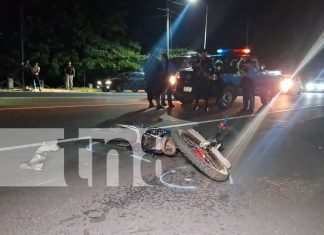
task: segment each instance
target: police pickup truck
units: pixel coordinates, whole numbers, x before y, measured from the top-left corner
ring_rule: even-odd
[[[223,109],[229,108],[235,101],[238,96],[242,96],[242,85],[241,87],[244,72],[242,70],[242,65],[245,60],[250,59],[258,71],[258,77],[256,81],[256,86],[255,95],[260,97],[262,105],[265,105],[269,103],[276,94],[280,91],[281,73],[280,71],[267,71],[262,69],[257,58],[250,55],[250,50],[248,49],[229,50],[219,49],[216,55],[210,56],[215,66],[217,75],[213,76],[216,79],[221,79],[222,89],[222,95],[217,94],[217,90],[211,85],[210,98],[220,96],[218,100],[218,106]],[[194,99],[193,78],[193,71],[192,66],[178,71],[176,78],[176,82],[174,86],[173,93],[174,97],[182,103],[184,104],[188,104],[192,103]]]

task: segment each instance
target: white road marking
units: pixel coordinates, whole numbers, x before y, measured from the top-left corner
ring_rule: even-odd
[[[115,104],[107,104],[81,105],[76,105],[58,106],[41,106],[23,107],[5,108],[1,108],[0,111],[6,111],[21,110],[46,109],[58,109],[73,108],[77,108],[96,107],[101,107],[118,106],[122,106],[139,105],[143,105],[148,103],[146,102],[135,102],[133,103]]]

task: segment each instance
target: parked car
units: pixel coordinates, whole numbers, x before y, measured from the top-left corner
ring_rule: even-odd
[[[117,92],[122,92],[125,90],[130,90],[134,92],[136,92],[140,90],[145,90],[145,86],[144,73],[142,72],[125,72],[127,73],[122,73],[117,75],[114,77],[101,80],[97,81],[97,88],[99,88],[103,90],[101,91],[108,92],[114,90]]]

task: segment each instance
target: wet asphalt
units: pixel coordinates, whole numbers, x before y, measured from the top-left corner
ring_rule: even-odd
[[[117,124],[142,124],[163,127],[184,129],[193,127],[206,137],[212,136],[223,117],[228,115],[230,119],[227,131],[222,138],[225,149],[223,153],[232,163],[229,181],[222,183],[214,182],[203,175],[180,154],[172,158],[161,156],[141,155],[136,144],[130,149],[120,147],[107,155],[105,150],[97,140],[91,149],[71,153],[65,163],[63,151],[47,153],[42,171],[20,169],[18,165],[32,157],[38,147],[27,147],[0,152],[1,178],[0,199],[0,234],[324,234],[324,228],[324,131],[324,94],[281,95],[267,107],[263,107],[257,98],[255,114],[240,113],[242,102],[240,97],[228,111],[220,110],[213,103],[208,113],[202,110],[193,111],[191,107],[175,102],[176,108],[158,111],[147,108],[145,94],[107,94],[103,96],[67,97],[0,97],[0,148],[43,142],[63,138],[79,132],[78,137],[96,135],[101,130],[111,138],[123,137],[122,131],[112,128]],[[79,179],[89,175],[92,168],[92,187],[87,186],[89,181]],[[75,165],[76,156],[81,160]]]

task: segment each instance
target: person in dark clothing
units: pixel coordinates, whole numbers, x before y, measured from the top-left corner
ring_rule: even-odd
[[[199,108],[198,104],[201,97],[202,96],[205,100],[205,110],[209,112],[209,103],[208,105],[210,95],[211,85],[209,81],[209,77],[215,74],[215,69],[211,59],[207,57],[209,56],[208,55],[206,51],[204,51],[201,56],[200,63],[195,66],[198,66],[194,69],[194,73],[195,79],[194,77],[196,87],[195,98],[194,110],[198,110]]]
[[[24,73],[25,85],[29,87],[34,87],[33,84],[31,70],[32,72],[32,67],[29,61],[30,60],[27,60],[24,66]]]
[[[212,85],[214,89],[216,96],[216,103],[217,103],[221,100],[223,92],[224,86],[223,82],[222,81],[222,77],[224,66],[224,62],[221,60],[217,60],[215,63],[215,76],[216,80],[211,82],[213,83]]]
[[[147,96],[149,103],[149,108],[157,107],[155,108],[158,110],[163,109],[163,107],[160,103],[160,97],[163,91],[164,84],[163,83],[162,74],[163,68],[161,62],[154,55],[150,54],[149,57],[144,66],[145,77],[146,87]],[[156,106],[154,105],[153,100],[154,98],[156,102]]]
[[[163,67],[162,76],[164,85],[163,90],[164,90],[161,96],[161,105],[163,106],[167,106],[166,102],[165,101],[165,97],[167,96],[168,105],[170,108],[175,107],[172,102],[172,97],[171,92],[168,81],[169,69],[169,59],[166,53],[162,53],[161,57],[162,69]]]
[[[245,62],[243,66],[244,66],[245,73],[242,80],[243,98],[243,111],[252,113],[254,112],[255,98],[255,94],[254,96],[255,90],[255,82],[257,78],[257,73],[256,69],[252,64],[250,60],[249,60]]]
[[[34,91],[36,90],[38,84],[39,90],[40,91],[41,91],[40,82],[39,78],[40,68],[37,62],[36,62],[34,66],[32,67],[31,71],[33,83]]]
[[[65,88],[68,90],[73,90],[73,80],[75,76],[75,68],[73,67],[71,62],[68,62],[68,66],[65,69]]]
[[[198,110],[199,108],[198,104],[201,97],[201,69],[200,58],[201,57],[197,56],[193,59],[192,66],[193,72],[192,81],[194,98],[194,110]]]

